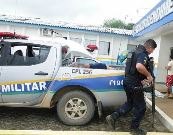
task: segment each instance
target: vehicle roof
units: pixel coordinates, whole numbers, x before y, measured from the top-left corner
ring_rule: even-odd
[[[33,44],[37,44],[51,46],[55,47],[59,46],[63,46],[68,48],[69,52],[68,50],[67,56],[68,55],[71,53],[75,54],[75,56],[91,57],[93,57],[92,54],[91,54],[84,48],[85,47],[81,45],[76,42],[75,42],[71,40],[67,40],[63,38],[49,38],[43,37],[39,37],[37,38],[28,38],[27,40],[23,39],[4,39],[4,41],[9,42],[15,42],[13,43],[17,42],[24,43]]]
[[[49,40],[45,38],[39,38],[35,39],[29,38],[30,39],[25,40],[27,39],[3,39],[3,41],[8,42],[15,42],[13,43],[17,42],[24,43],[33,44],[37,44],[51,46],[57,46],[57,44],[61,43],[61,39],[56,40],[56,41],[49,39]]]

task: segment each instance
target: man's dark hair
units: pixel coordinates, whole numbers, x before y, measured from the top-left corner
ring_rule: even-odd
[[[144,46],[148,46],[154,48],[158,47],[157,46],[156,42],[152,39],[148,39],[144,44]]]

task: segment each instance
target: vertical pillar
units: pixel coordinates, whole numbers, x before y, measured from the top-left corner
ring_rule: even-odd
[[[81,45],[84,46],[85,42],[85,35],[83,33],[82,37],[82,40]]]
[[[70,32],[68,30],[67,36],[67,40],[70,40]]]

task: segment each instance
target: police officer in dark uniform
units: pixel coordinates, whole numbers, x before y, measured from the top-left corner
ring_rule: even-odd
[[[139,126],[141,121],[144,116],[146,109],[146,105],[144,97],[144,94],[142,89],[135,89],[141,87],[144,82],[151,83],[153,83],[153,79],[152,74],[149,69],[149,57],[148,55],[152,53],[157,46],[156,42],[152,39],[148,39],[144,44],[145,45],[138,45],[136,48],[133,52],[129,52],[127,58],[125,72],[125,77],[123,82],[123,86],[126,93],[127,98],[127,102],[117,109],[112,114],[107,116],[106,120],[110,127],[113,129],[115,128],[115,122],[117,118],[124,115],[133,109],[133,116],[131,126],[132,131],[137,132],[137,134],[145,134],[144,130],[140,129]]]

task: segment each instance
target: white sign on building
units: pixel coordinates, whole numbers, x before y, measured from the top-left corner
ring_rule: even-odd
[[[173,1],[171,0],[165,0],[165,1],[158,6],[158,7],[147,14],[145,18],[145,15],[144,17],[140,22],[136,24],[133,31],[135,32],[133,33],[137,33],[143,30],[156,22],[160,20],[164,17],[172,12],[173,12]]]

